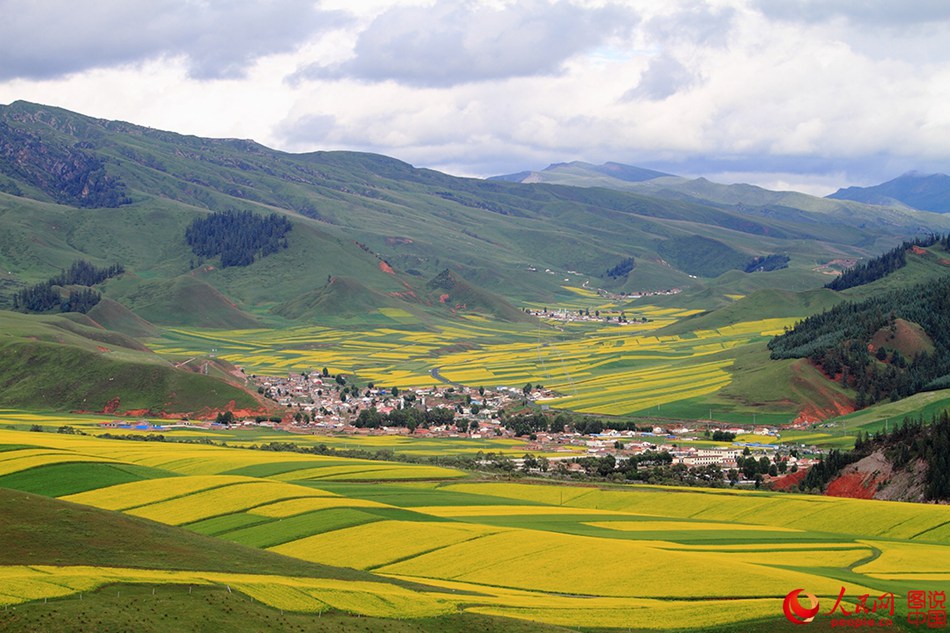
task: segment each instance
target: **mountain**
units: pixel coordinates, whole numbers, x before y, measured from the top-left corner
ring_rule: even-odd
[[[911,172],[894,179],[878,185],[867,187],[854,187],[842,188],[827,197],[831,199],[856,201],[874,205],[906,207],[939,213],[950,213],[950,175],[942,174],[923,174]]]
[[[874,254],[901,238],[937,228],[944,217],[906,212],[867,219],[844,213],[836,216],[799,209],[772,212],[700,199],[703,194],[660,197],[616,190],[458,178],[382,156],[349,152],[284,153],[246,140],[196,138],[115,121],[95,119],[52,107],[20,102],[0,108],[0,191],[0,301],[25,284],[41,281],[80,258],[99,266],[120,262],[128,272],[101,285],[102,293],[153,324],[209,327],[251,327],[265,324],[274,307],[296,301],[332,277],[354,279],[371,291],[410,304],[405,309],[444,319],[445,310],[417,299],[427,295],[426,283],[449,268],[472,285],[505,298],[516,306],[523,301],[548,302],[564,294],[563,281],[571,272],[588,277],[591,286],[624,292],[702,287],[703,282],[690,276],[698,269],[715,278],[721,269],[662,255],[661,249],[699,237],[715,240],[749,260],[785,252],[791,255],[788,272],[750,273],[735,282],[740,292],[759,275],[767,275],[771,287],[800,289],[803,276],[818,281],[822,276],[812,270],[815,261]],[[185,232],[196,219],[229,209],[286,216],[293,225],[283,248],[244,267],[198,257],[184,241]],[[592,169],[603,177],[632,185],[681,181],[661,173],[612,163]],[[632,256],[637,264],[627,276],[609,277],[605,273]],[[825,205],[861,205],[823,200]]]
[[[702,177],[691,179],[616,163],[608,163],[598,166],[578,162],[554,164],[539,172],[522,172],[496,178],[508,181],[559,184],[581,187],[601,187],[646,195],[665,200],[688,202],[708,205],[753,217],[778,219],[798,224],[821,225],[838,230],[844,227],[860,228],[893,226],[911,228],[911,233],[917,235],[950,226],[945,219],[937,219],[916,211],[937,211],[941,209],[898,203],[892,200],[887,203],[835,195],[823,198],[792,191],[774,191],[748,184],[719,184]],[[880,209],[879,203],[895,208]]]
[[[579,186],[604,186],[610,188],[610,184],[615,181],[630,183],[637,183],[662,178],[679,178],[671,174],[609,161],[600,166],[578,161],[566,163],[557,163],[550,165],[540,172],[528,171],[493,177],[488,179],[512,182],[561,184]]]

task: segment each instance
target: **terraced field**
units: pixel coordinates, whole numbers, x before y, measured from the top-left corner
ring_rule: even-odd
[[[86,436],[0,430],[0,463],[21,463],[22,469],[0,477],[0,488],[18,474],[33,473],[35,482],[49,481],[47,494],[63,500],[127,514],[314,563],[372,573],[363,579],[315,578],[278,574],[97,566],[0,565],[0,604],[60,598],[113,583],[227,586],[276,609],[308,613],[336,610],[376,617],[423,618],[461,611],[574,627],[628,627],[651,630],[699,628],[740,621],[780,622],[783,596],[802,586],[830,605],[844,586],[849,597],[945,587],[950,583],[950,507],[717,490],[628,487],[614,489],[459,480],[460,472],[371,461],[384,469],[404,469],[403,481],[361,481],[364,461],[209,446],[109,440]],[[42,472],[71,464],[78,491],[65,493]],[[97,469],[104,467],[140,469],[137,480],[103,481]]]

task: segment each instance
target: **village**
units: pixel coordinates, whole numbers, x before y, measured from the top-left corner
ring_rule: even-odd
[[[271,425],[292,433],[324,435],[394,435],[430,438],[520,438],[526,440],[525,452],[548,455],[546,464],[562,462],[561,472],[582,470],[577,458],[620,459],[659,453],[669,454],[664,461],[697,469],[716,467],[725,474],[732,469],[742,475],[742,463],[752,456],[761,466],[760,473],[768,478],[805,468],[815,462],[780,444],[780,430],[772,426],[708,425],[693,428],[682,424],[646,424],[629,428],[607,428],[600,422],[584,425],[561,425],[557,416],[549,429],[533,430],[513,422],[547,408],[538,402],[558,395],[539,385],[488,388],[449,384],[410,389],[386,388],[372,383],[358,387],[345,375],[330,376],[329,371],[292,373],[285,377],[254,377],[260,393],[288,411],[279,421],[248,419],[234,422],[247,425]],[[541,467],[516,458],[513,466],[527,470]],[[735,442],[736,437],[745,435],[768,441]],[[746,469],[747,478],[733,481],[750,483],[755,474]]]
[[[771,426],[735,425],[701,421],[691,427],[681,421],[654,419],[637,424],[631,422],[619,423],[584,417],[574,419],[561,413],[553,415],[542,402],[557,395],[541,385],[478,387],[444,383],[430,387],[398,389],[369,384],[358,387],[350,377],[325,371],[290,373],[287,377],[251,376],[260,395],[275,402],[285,412],[281,415],[241,417],[225,410],[212,419],[157,423],[143,420],[133,423],[123,420],[101,423],[101,427],[156,432],[185,429],[268,428],[299,435],[354,436],[397,436],[421,438],[516,439],[524,442],[524,456],[506,458],[507,465],[522,472],[572,474],[624,475],[623,465],[636,471],[637,464],[670,466],[735,484],[758,485],[791,475],[816,463],[822,452],[814,447],[791,447],[780,442],[780,429]]]

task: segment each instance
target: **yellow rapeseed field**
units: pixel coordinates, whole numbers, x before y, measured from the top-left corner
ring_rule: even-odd
[[[134,482],[106,487],[66,496],[61,498],[67,501],[89,505],[109,510],[123,510],[159,502],[175,497],[185,496],[200,491],[241,483],[256,482],[254,478],[236,476],[211,475],[207,476],[187,476]]]
[[[414,556],[453,544],[465,542],[498,532],[500,528],[458,523],[449,523],[394,521],[380,521],[311,536],[271,548],[274,552],[318,563],[367,569]],[[366,544],[385,542],[385,546],[373,547]]]
[[[906,573],[911,574],[928,574],[941,573],[950,577],[950,544],[943,544],[913,543],[889,541],[860,541],[880,552],[880,556],[856,568],[857,573],[874,575],[887,574],[894,575]]]
[[[724,560],[723,556],[709,553],[664,550],[654,542],[605,539],[520,529],[513,529],[450,546],[380,568],[384,573],[456,580],[548,592],[609,596],[693,598],[710,596],[710,587],[715,587],[715,595],[726,597],[747,597],[751,586],[760,596],[782,596],[789,591],[788,587],[809,586],[815,592],[830,595],[840,587],[840,581],[789,570],[767,567],[739,561]],[[578,554],[583,552],[583,565],[578,564]],[[636,583],[630,583],[631,574],[635,574]]]
[[[180,525],[212,517],[250,509],[256,506],[286,499],[323,496],[322,492],[301,486],[285,483],[260,480],[252,482],[233,484],[225,487],[207,490],[172,499],[134,508],[127,513],[173,525]]]

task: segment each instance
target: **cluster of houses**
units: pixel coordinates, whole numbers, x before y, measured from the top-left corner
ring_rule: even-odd
[[[694,429],[680,427],[669,429],[657,426],[650,431],[612,430],[585,436],[575,432],[553,433],[539,433],[528,447],[531,451],[551,453],[556,452],[569,453],[562,459],[570,459],[580,454],[577,448],[567,448],[568,446],[583,447],[585,456],[602,457],[611,455],[619,459],[651,452],[669,452],[673,464],[683,464],[690,467],[717,465],[724,470],[736,467],[738,458],[747,451],[757,458],[764,456],[773,462],[784,448],[778,443],[778,430],[772,427],[758,427],[754,429],[754,435],[775,437],[775,443],[751,442],[732,442],[730,446],[705,448],[692,445],[687,442],[708,439]],[[735,428],[715,429],[735,436],[750,433],[749,429]],[[789,466],[800,461],[796,458],[783,455]]]
[[[351,385],[345,377],[313,372],[279,377],[256,377],[260,393],[274,400],[289,411],[284,417],[283,427],[291,431],[349,433],[356,434],[410,434],[432,436],[498,437],[511,435],[497,420],[502,411],[535,399],[555,397],[553,393],[541,388],[526,389],[510,387],[476,388],[446,384],[430,387],[407,389],[390,388],[372,384],[361,386]],[[358,422],[362,411],[372,411],[385,416],[405,408],[415,408],[425,413],[440,409],[453,412],[452,419],[413,428],[398,425],[374,427],[361,426]]]

